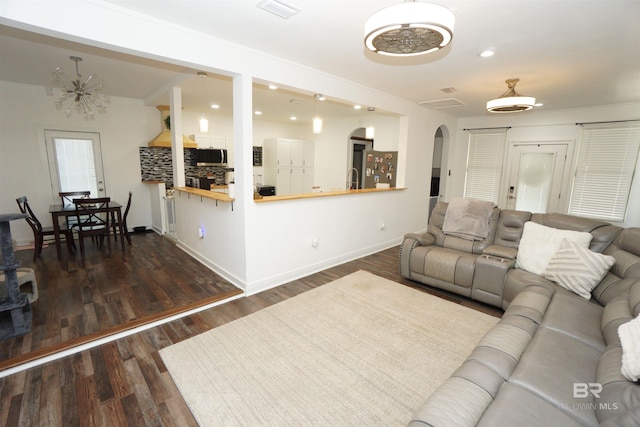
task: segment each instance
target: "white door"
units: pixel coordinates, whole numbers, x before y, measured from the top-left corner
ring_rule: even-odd
[[[45,136],[54,201],[58,198],[58,192],[91,190],[91,197],[106,197],[106,192],[101,151],[100,138],[99,133],[76,132],[49,130],[45,130]]]
[[[527,211],[535,213],[558,212],[567,150],[567,144],[535,144],[531,145],[516,145],[513,150],[510,175],[507,196],[507,209],[514,209]]]

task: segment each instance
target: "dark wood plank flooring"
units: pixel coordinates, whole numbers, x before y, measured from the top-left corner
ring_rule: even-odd
[[[65,358],[0,379],[0,425],[17,426],[193,426],[197,424],[158,355],[160,349],[299,294],[361,269],[492,315],[501,316],[501,310],[406,280],[398,274],[399,246],[366,257],[334,267],[247,298],[241,298],[225,304]],[[116,269],[108,272],[113,281],[121,280],[122,272]],[[158,255],[151,263],[162,263],[165,259]],[[140,292],[149,292],[143,283],[139,284]],[[162,269],[179,268],[175,263]]]
[[[124,253],[119,243],[113,246],[111,259],[102,250],[87,239],[86,250],[86,261],[83,266],[79,253],[72,257],[66,252],[61,263],[57,261],[54,244],[43,249],[42,257],[32,262],[33,251],[29,249],[16,251],[15,255],[22,265],[35,270],[38,284],[39,298],[32,306],[33,317],[31,333],[25,336],[0,341],[0,369],[35,355],[96,339],[108,332],[116,332],[163,316],[181,308],[189,308],[200,302],[226,298],[241,291],[220,277],[178,248],[170,241],[154,233],[132,234],[132,246],[126,245]]]

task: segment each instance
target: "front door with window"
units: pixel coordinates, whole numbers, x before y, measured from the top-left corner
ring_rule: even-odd
[[[58,196],[59,192],[91,190],[91,197],[106,197],[106,190],[102,162],[100,135],[96,133],[62,131],[52,130],[45,130],[48,160],[54,201]]]

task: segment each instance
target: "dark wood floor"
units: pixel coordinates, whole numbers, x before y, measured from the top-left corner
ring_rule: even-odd
[[[195,421],[158,355],[158,350],[329,282],[358,270],[365,270],[400,283],[434,294],[460,304],[497,316],[503,314],[500,310],[441,291],[418,285],[399,276],[398,271],[399,248],[395,247],[361,259],[340,265],[247,298],[241,298],[225,304],[71,356],[0,379],[0,425],[15,426],[143,426],[196,426]],[[112,281],[122,280],[123,271],[114,269],[107,272]],[[152,263],[159,265],[166,260],[159,255]],[[162,266],[162,270],[177,268],[174,264]],[[162,238],[155,235],[146,236],[154,241]],[[140,283],[140,292],[148,292],[142,289],[146,283]]]
[[[72,256],[66,253],[61,263],[57,260],[53,244],[43,250],[42,257],[32,262],[33,249],[19,250],[14,254],[22,266],[35,269],[38,286],[39,298],[32,306],[33,317],[31,334],[0,342],[0,369],[34,355],[95,339],[107,332],[115,332],[182,308],[189,308],[201,301],[224,298],[241,291],[215,274],[178,248],[170,241],[154,233],[132,234],[132,246],[126,245],[124,253],[119,243],[114,245],[111,259],[96,245],[90,243],[86,245],[86,260],[83,265],[80,255]]]

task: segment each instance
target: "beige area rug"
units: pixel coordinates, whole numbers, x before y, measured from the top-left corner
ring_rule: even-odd
[[[345,277],[161,350],[160,355],[198,422],[203,426],[404,426],[431,393],[465,360],[476,344],[499,319],[360,270]]]

